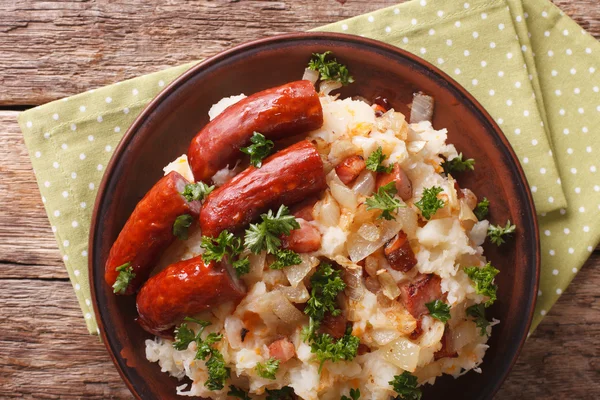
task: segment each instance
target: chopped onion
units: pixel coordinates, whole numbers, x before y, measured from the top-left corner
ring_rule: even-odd
[[[469,206],[465,198],[460,198],[460,209],[459,218],[461,225],[466,232],[470,232],[474,226],[478,221],[477,217],[474,214],[472,210]]]
[[[334,198],[341,206],[346,208],[350,210],[355,210],[358,205],[358,200],[355,193],[349,188],[339,181],[339,184],[336,180],[332,180],[329,184],[331,193]],[[336,174],[336,178],[339,179]]]
[[[332,91],[340,88],[343,86],[341,82],[330,80],[326,80],[321,82],[319,90],[319,93],[323,95],[329,95]]]
[[[365,286],[370,292],[376,294],[379,290],[380,292],[381,286],[377,278],[369,276],[365,280]]]
[[[365,260],[365,270],[369,276],[375,277],[377,276],[377,272],[380,268],[379,269],[379,264],[378,257],[374,256],[367,256]]]
[[[381,305],[384,302],[379,300],[381,298],[385,298],[385,301],[389,302],[390,305],[385,313],[386,317],[394,326],[394,328],[402,334],[407,335],[414,331],[417,326],[417,322],[415,318],[407,311],[405,307],[401,305],[398,301],[392,301],[390,300],[382,294],[380,296],[378,293],[378,301]]]
[[[347,139],[338,139],[331,144],[331,149],[329,155],[329,159],[335,166],[341,162],[345,159],[352,156],[356,155],[360,153],[360,148],[354,145],[352,141]]]
[[[478,201],[477,196],[469,189],[465,188],[460,190],[463,194],[463,197],[467,204],[470,208],[472,211],[476,206]]]
[[[448,200],[448,204],[452,210],[459,210],[460,208],[458,201],[458,195],[455,186],[455,179],[451,176],[449,174],[448,179],[448,184],[446,188],[445,189],[445,193],[447,193]]]
[[[374,341],[380,346],[386,345],[399,337],[400,333],[398,331],[389,329],[377,329],[372,331],[371,336]]]
[[[398,209],[396,216],[396,221],[401,224],[401,229],[406,233],[409,238],[414,238],[418,227],[418,218],[417,214],[413,208],[409,207],[402,207]]]
[[[286,276],[292,287],[297,287],[300,282],[306,277],[311,270],[319,264],[319,260],[315,257],[307,254],[299,254],[302,261],[300,264],[287,267],[283,270]]]
[[[313,213],[315,220],[326,226],[337,226],[339,222],[340,218],[340,208],[338,204],[332,196],[330,191],[326,191],[325,197],[321,200],[316,203],[313,209]]]
[[[417,141],[412,141],[407,143],[407,151],[411,154],[416,154],[425,148],[425,147],[427,143],[426,141],[415,140]]]
[[[432,121],[432,118],[434,110],[434,98],[419,92],[414,94],[412,103],[411,108],[410,123],[416,123],[424,121]]]
[[[381,348],[380,350],[383,354],[383,358],[387,361],[406,371],[414,372],[417,366],[419,357],[420,347],[407,339],[403,338],[399,338],[393,342]]]
[[[262,279],[266,258],[266,253],[264,251],[258,254],[248,253],[241,254],[245,257],[247,255],[250,262],[250,267],[248,273],[243,275],[242,278],[246,284],[250,285]]]
[[[478,333],[476,325],[473,321],[467,320],[460,324],[455,327],[451,331],[451,336],[450,343],[453,351],[458,351],[467,345],[477,340],[478,336]]]
[[[470,239],[478,246],[481,246],[484,242],[487,236],[487,232],[489,225],[489,221],[484,220],[476,223],[471,230],[469,234]]]
[[[241,332],[244,326],[241,320],[237,316],[230,315],[225,319],[224,326],[228,341],[231,347],[235,349],[239,349],[243,346],[241,338]]]
[[[368,241],[372,242],[378,240],[381,235],[380,227],[376,225],[373,223],[366,223],[362,225],[361,226],[357,232],[361,237]]]
[[[348,262],[344,265],[340,264],[345,267],[342,277],[346,285],[346,292],[348,296],[351,300],[358,301],[362,301],[366,289],[363,283],[362,276],[362,268],[359,266]],[[353,268],[349,268],[345,265],[350,265],[354,266]],[[338,257],[334,260],[339,263]]]
[[[389,240],[399,232],[401,228],[401,224],[394,220],[379,220],[374,223],[379,226],[381,234],[378,240],[372,241],[365,240],[358,232],[353,232],[348,236],[347,247],[350,258],[355,263],[360,261],[382,246]]]
[[[306,80],[310,81],[313,85],[318,81],[319,77],[319,73],[318,71],[307,68],[305,68],[302,80]]]
[[[357,178],[352,188],[353,192],[354,192],[358,195],[369,196],[375,191],[376,182],[374,173],[370,171],[365,169],[361,173]]]
[[[303,282],[300,282],[295,288],[290,286],[284,286],[278,285],[277,290],[281,291],[287,298],[290,302],[297,303],[303,303],[307,302],[310,296],[308,291],[306,287]]]
[[[290,303],[290,301],[284,296],[280,294],[272,293],[276,296],[272,298],[271,303],[272,309],[274,314],[285,323],[292,326],[296,326],[302,323],[306,318],[305,314],[300,311]]]
[[[378,272],[377,276],[382,289],[383,294],[389,299],[394,300],[400,295],[400,291],[395,280],[387,270],[382,270]]]

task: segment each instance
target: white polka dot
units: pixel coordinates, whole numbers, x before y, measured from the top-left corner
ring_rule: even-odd
[[[456,68],[454,72],[458,75],[459,74],[461,74],[461,70],[458,68]]]
[[[549,198],[548,196],[548,201],[549,203],[553,203],[554,201],[554,199],[551,195]]]
[[[94,136],[93,135],[89,135],[88,138],[88,139],[90,142],[94,141]]]
[[[497,121],[498,124],[501,125],[503,124],[504,120],[502,118],[498,118]]]
[[[68,193],[67,191],[63,191],[62,194],[63,197],[66,198],[67,198],[69,194]]]
[[[43,195],[41,198],[42,198],[42,202],[45,204],[46,203],[46,199]]]
[[[557,89],[556,91],[555,89],[555,95],[557,96],[561,96],[562,94],[561,90]]]
[[[98,122],[102,122],[103,121],[103,117],[102,116],[98,116],[97,119]]]
[[[583,231],[587,233],[587,231],[588,233],[590,229],[589,226],[584,226],[583,229]]]
[[[121,128],[118,126],[114,128],[114,132],[116,132],[116,133],[120,132]]]
[[[506,56],[508,59],[512,59],[513,55],[513,54],[509,52],[509,54],[508,52]]]
[[[555,70],[552,70],[551,73],[552,76],[557,76],[558,74],[559,73]]]
[[[414,18],[412,20],[411,18],[411,23],[412,25],[416,25],[418,21]]]
[[[426,53],[426,49],[422,47],[420,50],[421,55],[422,54],[425,54]]]
[[[506,103],[507,105],[508,106],[512,106],[513,103],[511,99],[508,99]]]
[[[566,28],[564,31],[563,29],[563,34],[564,36],[568,36],[569,34],[569,32]]]
[[[128,114],[130,110],[128,110],[130,109],[126,107],[123,109],[123,113],[126,114]]]
[[[98,164],[97,169],[98,171],[102,171],[103,167],[101,164]]]
[[[575,68],[571,68],[570,71],[571,74],[574,75],[576,74],[576,70]]]
[[[561,295],[562,294],[562,290],[559,288],[556,289],[556,294],[559,295]]]
[[[558,275],[559,271],[556,269],[555,269],[552,271],[553,275]]]
[[[437,59],[438,64],[442,64],[444,63],[444,59],[440,58]]]
[[[85,299],[85,302],[87,306],[91,306],[91,301],[89,299]]]
[[[448,46],[452,46],[453,43],[451,39],[447,39],[446,42],[446,43]]]
[[[516,83],[515,81],[515,86],[516,88],[520,88],[521,86],[521,82],[517,81]]]
[[[86,202],[81,202],[80,205],[80,207],[85,209],[86,207]]]
[[[86,313],[85,316],[86,319],[91,319],[91,314],[90,313]]]
[[[546,310],[541,310],[540,313],[543,317],[544,316],[546,315]]]
[[[561,208],[559,212],[560,212],[561,215],[565,215],[566,213],[566,209],[562,208]]]
[[[457,27],[457,28],[461,26],[461,22],[460,21],[456,21],[455,23],[455,27]]]
[[[75,284],[75,290],[80,290],[81,286],[80,288],[80,284],[76,283],[78,284]]]
[[[374,22],[374,17],[371,15],[367,18],[369,22]],[[158,84],[160,87],[164,86],[164,83],[161,79]]]
[[[495,90],[491,89],[489,92],[490,96],[494,96],[495,94]]]
[[[56,113],[54,113],[52,117],[54,120],[58,120],[59,119],[59,115]]]
[[[95,184],[93,183],[89,183],[88,187],[89,187],[90,190],[93,190],[95,188]]]
[[[475,87],[478,83],[478,80],[477,79],[473,79],[472,82],[472,83]]]
[[[572,55],[572,50],[571,49],[567,49],[566,52],[567,55]]]
[[[342,30],[346,31],[348,29],[348,25],[346,24],[342,24]]]
[[[580,94],[580,92],[581,92],[579,88],[575,88],[574,90],[574,94]]]
[[[66,247],[68,247],[70,243],[69,242],[68,240],[64,240],[63,242],[63,246]]]
[[[49,139],[50,135],[50,134],[49,132],[45,132],[47,133],[43,133],[45,134],[43,135],[45,139]]]
[[[516,135],[520,135],[521,134],[521,130],[518,128],[516,128],[514,132]]]
[[[109,145],[108,145],[106,146],[105,147],[105,151],[110,152],[112,149],[113,148]]]
[[[71,174],[71,178],[74,179],[78,176],[77,175],[76,172],[72,172]]]
[[[528,115],[529,117],[529,111],[528,110],[524,110],[523,115],[527,117]]]
[[[463,54],[467,57],[471,55],[470,54],[469,50],[464,50]]]
[[[467,9],[471,6],[470,5],[469,3],[464,3],[464,8]]]
[[[517,16],[516,19],[517,22],[521,22],[522,21],[522,17],[521,16]]]
[[[472,34],[473,38],[478,38],[479,36],[478,32],[474,31]]]
[[[540,172],[541,174],[545,174],[547,172],[546,168],[540,168]]]
[[[481,65],[482,67],[486,67],[487,66],[487,62],[485,61],[481,61]]]
[[[594,92],[599,92],[600,90],[600,88],[598,86],[594,86],[593,89]]]
[[[61,148],[64,150],[65,150],[69,147],[68,146],[66,143],[62,143],[64,144],[61,144]]]
[[[77,128],[76,123],[75,125],[74,123],[70,125],[70,129],[73,131],[76,131]]]
[[[72,222],[71,224],[73,228],[79,227],[77,226],[79,225],[77,221],[72,221]]]
[[[503,77],[504,76],[504,72],[503,71],[499,71],[498,74],[499,77]]]
[[[132,91],[132,94],[135,96],[137,96],[139,92],[138,89],[134,88]],[[342,28],[343,30],[343,25]],[[347,25],[346,28],[347,30]]]
[[[560,109],[559,112],[559,114],[564,116],[565,114],[565,110],[564,109]]]
[[[542,290],[538,290],[538,296],[542,296]]]
[[[83,105],[79,107],[80,112],[85,112],[86,110],[86,106]]]
[[[563,130],[563,134],[568,135],[570,132],[568,128],[566,128]]]
[[[403,43],[407,44],[409,41],[410,40],[406,37],[403,38]]]
[[[488,17],[487,13],[482,13],[481,16],[481,18],[485,20],[486,18],[487,20],[487,15]]]
[[[577,273],[578,269],[577,271],[577,268],[573,267],[575,268],[572,268],[572,272],[574,273]]]
[[[77,269],[76,268],[73,272],[75,276],[79,276],[80,275],[80,271]]]
[[[549,230],[545,230],[544,233],[546,236],[550,236],[551,235],[551,231]],[[549,251],[551,252],[552,255],[553,250]]]
[[[87,250],[83,250],[81,253],[81,254],[83,257],[87,257],[88,253]]]
[[[53,233],[56,233],[57,232],[57,228],[55,226],[51,226],[51,229]]]
[[[577,173],[577,169],[573,167],[573,168],[570,169],[570,171],[572,174],[576,174]]]
[[[592,150],[591,146],[587,146],[586,148],[586,152],[591,153],[592,151]]]
[[[549,37],[550,36],[550,32],[549,31],[545,31],[544,34],[544,36]]]
[[[568,252],[569,254],[573,254],[574,252],[574,250],[571,246],[569,249],[568,247]]]
[[[548,54],[549,57],[552,57],[554,54],[555,53],[551,50],[549,50],[547,54]]]
[[[69,258],[68,255],[63,255],[63,261],[68,261]]]
[[[444,13],[444,11],[440,10],[438,10],[437,13],[438,17],[443,17]]]
[[[593,247],[592,246],[588,246],[587,249],[588,252],[593,252]]]
[[[573,154],[573,149],[571,148],[569,148],[568,147],[567,152],[569,155],[572,154]]]
[[[60,212],[59,210],[55,210],[53,214],[54,214],[55,217],[59,217],[60,216]]]
[[[105,100],[106,103],[110,103],[112,102],[112,98],[110,97],[106,97]]]
[[[537,192],[537,188],[536,186],[532,186],[531,189],[532,192],[535,193]]]
[[[498,27],[500,30],[504,30],[505,26],[505,25],[501,23],[501,24],[498,25]]]
[[[570,235],[570,229],[568,228],[564,228],[563,230],[564,234],[568,235],[569,233]]]
[[[81,153],[79,156],[80,159],[83,160],[87,157],[86,156],[84,153]]]
[[[584,114],[584,109],[580,107],[579,109],[578,107],[578,111],[580,114]]]
[[[592,165],[591,167],[590,165],[590,172],[591,172],[595,173],[597,170],[596,166]]]

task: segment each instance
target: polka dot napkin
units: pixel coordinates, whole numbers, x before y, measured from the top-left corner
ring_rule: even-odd
[[[562,293],[598,243],[600,236],[600,133],[600,54],[600,44],[547,0],[416,0],[323,27],[318,30],[359,34],[401,47],[422,57],[444,70],[472,93],[498,122],[518,155],[529,181],[539,215],[542,243],[542,272],[534,328]],[[145,105],[170,82],[192,65],[188,64],[63,99],[22,113],[18,119],[30,154],[45,207],[90,332],[97,330],[90,301],[87,268],[87,240],[93,203],[104,168],[121,137]]]

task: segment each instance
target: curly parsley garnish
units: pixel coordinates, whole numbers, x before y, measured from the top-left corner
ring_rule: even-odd
[[[498,225],[489,225],[487,235],[493,243],[499,246],[505,242],[504,235],[510,235],[515,232],[516,225],[511,225],[510,219],[508,220],[505,227]]]
[[[466,309],[466,314],[474,318],[476,325],[480,330],[480,336],[487,335],[487,327],[491,324],[485,317],[485,308],[483,304],[476,304],[471,306]]]
[[[345,85],[354,82],[353,78],[345,65],[339,63],[335,58],[333,59],[327,60],[328,56],[333,53],[330,50],[323,53],[313,53],[311,60],[309,61],[308,68],[320,72],[320,80],[330,80],[337,81]]]
[[[450,313],[450,306],[442,301],[440,300],[436,300],[425,304],[431,316],[432,317],[439,320],[444,323],[445,323],[451,318]]]
[[[337,316],[342,312],[337,307],[336,299],[338,294],[346,288],[346,285],[341,278],[341,271],[332,269],[334,268],[329,263],[321,263],[311,278],[311,295],[303,312],[316,322],[320,322],[328,311],[333,316]]]
[[[350,388],[350,397],[348,397],[344,395],[341,396],[340,400],[358,400],[360,397],[360,391],[361,390],[352,388],[351,390]]]
[[[287,249],[283,250],[279,249],[275,254],[276,260],[269,266],[271,270],[272,269],[280,270],[288,266],[301,264],[302,260],[298,253]]]
[[[180,240],[187,240],[188,238],[189,227],[193,224],[193,217],[189,214],[182,214],[177,217],[174,222],[172,230],[173,234]]]
[[[242,240],[238,237],[226,230],[223,230],[217,238],[202,236],[201,246],[204,250],[202,257],[205,262],[215,261],[220,262],[227,255],[238,275],[239,276],[249,272],[250,263],[247,257],[241,258],[234,260],[235,257],[240,255],[243,249]]]
[[[434,186],[433,187],[424,189],[421,200],[415,203],[415,204],[421,211],[423,217],[428,220],[440,209],[444,207],[444,201],[438,198],[437,195],[443,191],[442,187]]]
[[[214,391],[222,389],[226,380],[230,374],[230,370],[225,365],[223,355],[215,348],[211,345],[218,342],[222,339],[222,335],[214,333],[210,333],[205,339],[201,338],[205,328],[211,324],[210,322],[187,317],[181,325],[175,329],[175,340],[173,343],[173,347],[178,350],[186,350],[191,342],[195,342],[197,347],[195,359],[204,360],[208,371],[209,376],[205,384],[208,389]],[[197,333],[188,327],[187,322],[192,322],[197,324],[201,327]]]
[[[475,284],[476,293],[489,297],[489,300],[485,302],[485,307],[492,305],[497,298],[497,285],[494,284],[494,277],[500,272],[488,262],[484,267],[466,267],[465,272]]]
[[[299,224],[296,220],[294,216],[289,214],[289,210],[286,206],[282,205],[274,216],[272,209],[266,214],[261,214],[262,222],[250,225],[245,234],[245,246],[254,253],[257,254],[266,249],[269,254],[276,254],[281,244],[280,235],[290,235],[291,230],[300,228]]]
[[[245,147],[240,148],[240,151],[250,156],[250,164],[259,169],[262,165],[262,160],[269,155],[271,151],[274,146],[274,142],[270,140],[266,139],[264,135],[258,132],[254,132],[250,140],[252,145]]]
[[[378,219],[394,220],[395,216],[393,214],[397,212],[398,208],[404,206],[402,202],[394,197],[397,193],[397,189],[394,182],[391,182],[383,186],[379,187],[378,191],[373,196],[366,199],[367,210],[379,209],[383,210]]]
[[[266,400],[295,400],[295,393],[292,387],[287,386],[280,389],[266,389],[267,396]]]
[[[483,200],[478,203],[473,211],[473,212],[479,221],[483,220],[488,215],[489,211],[489,207],[490,203],[488,199],[484,197]]]
[[[230,387],[229,385],[229,390],[226,395],[233,397],[238,398],[242,400],[252,400],[250,396],[242,389],[238,387],[231,385]]]
[[[344,360],[347,361],[353,360],[357,353],[360,340],[358,337],[354,336],[347,330],[344,336],[337,340],[334,339],[331,335],[324,333],[313,335],[310,345],[311,345],[311,352],[315,354],[316,360],[320,363],[319,372],[321,371],[323,366],[326,361],[330,361],[335,362]]]
[[[197,183],[192,183],[185,186],[184,190],[181,194],[185,197],[188,202],[195,201],[201,201],[212,192],[215,188],[215,186],[210,186],[201,181]]]
[[[133,271],[133,266],[132,268],[130,261],[120,266],[116,267],[116,271],[119,272],[115,282],[112,287],[113,287],[113,293],[124,294],[128,286],[131,281],[137,275]]]
[[[463,172],[467,170],[474,170],[475,160],[471,159],[463,160],[463,156],[462,153],[459,153],[458,156],[450,160],[447,160],[441,164],[443,169],[446,174],[449,174],[453,172]]]
[[[422,396],[422,392],[417,386],[417,378],[408,371],[404,371],[401,375],[396,375],[393,380],[388,383],[393,387],[393,389],[398,395],[394,400],[420,400]]]
[[[391,163],[386,167],[381,164],[387,158],[383,153],[381,145],[376,150],[372,152],[366,161],[366,169],[376,172],[383,172],[388,173],[392,172],[395,164]]]
[[[259,376],[266,379],[270,379],[275,380],[277,371],[279,367],[280,360],[274,358],[270,358],[263,364],[258,362],[256,366],[256,371]]]

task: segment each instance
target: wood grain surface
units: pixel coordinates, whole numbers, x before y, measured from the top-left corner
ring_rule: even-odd
[[[334,0],[259,1],[222,0],[210,1],[64,1],[0,0],[0,398],[68,399],[129,399],[131,395],[123,384],[98,338],[88,335],[41,202],[29,159],[16,120],[19,110],[135,76],[211,55],[241,42],[274,34],[304,30],[394,4],[393,0],[349,0],[344,4]],[[597,250],[527,342],[517,364],[496,399],[600,399],[600,252]],[[596,0],[553,0],[558,6],[596,37],[600,37],[600,2]]]

